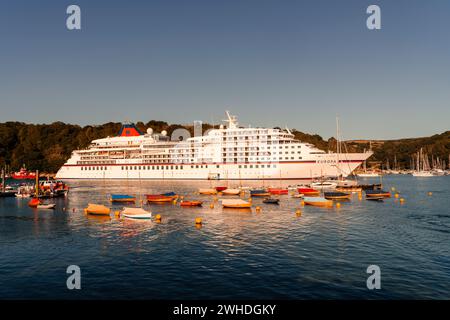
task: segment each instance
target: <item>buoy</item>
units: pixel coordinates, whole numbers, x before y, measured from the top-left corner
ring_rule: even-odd
[[[305,204],[306,203],[302,200],[300,203],[301,206],[304,206]]]
[[[405,199],[404,198],[400,198],[400,203],[404,203],[405,201]]]
[[[214,203],[211,203],[210,206],[211,209],[215,208],[214,207]]]
[[[195,224],[197,225],[201,225],[202,223],[202,219],[200,217],[196,217],[198,218],[195,218]]]
[[[336,203],[336,208],[340,208],[341,207],[341,203],[339,202]]]
[[[120,211],[115,211],[115,215],[118,216],[120,215]]]
[[[394,191],[395,191],[395,187],[391,187],[391,190]]]
[[[394,196],[395,198],[399,198],[399,194],[397,192]]]
[[[155,217],[155,221],[159,223],[160,221],[161,223],[162,218],[160,214],[157,214]]]
[[[261,207],[258,206],[254,209],[256,209],[256,212],[260,212],[261,211]]]
[[[432,196],[432,192],[428,192],[428,196]]]
[[[176,205],[177,204],[177,200],[175,200],[177,199],[173,200],[173,204]]]
[[[296,212],[296,216],[299,217],[303,214],[302,213],[300,209],[297,209]]]

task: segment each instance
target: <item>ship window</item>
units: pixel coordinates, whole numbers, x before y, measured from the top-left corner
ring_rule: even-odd
[[[238,169],[242,168],[242,165],[237,166],[240,168]]]
[[[124,170],[124,166],[121,166],[121,170]]]
[[[261,168],[265,168],[265,166],[263,165],[261,165]]]
[[[244,168],[247,168],[247,165],[244,165]]]
[[[128,166],[126,166],[125,169],[128,170]]]
[[[253,168],[253,165],[250,165],[250,168]]]
[[[134,170],[137,170],[137,166],[134,166]]]
[[[255,165],[255,168],[259,168],[259,166],[257,165]]]
[[[138,169],[141,170],[141,166],[139,166]]]
[[[198,164],[197,166],[196,164],[196,168],[199,168]]]
[[[83,167],[81,167],[81,170],[83,170]]]
[[[220,168],[220,165],[216,165],[216,168]]]

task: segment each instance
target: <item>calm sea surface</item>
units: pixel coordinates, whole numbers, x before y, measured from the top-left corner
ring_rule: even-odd
[[[295,211],[301,201],[284,195],[279,206],[266,205],[255,199],[253,203],[262,207],[261,213],[223,210],[218,202],[211,208],[212,197],[193,194],[199,187],[209,187],[211,182],[137,181],[110,181],[106,182],[72,181],[68,198],[55,200],[58,208],[54,211],[37,210],[27,207],[27,199],[5,198],[0,200],[0,298],[17,299],[211,299],[308,299],[312,298],[335,299],[359,299],[450,298],[450,177],[416,178],[409,176],[388,176],[383,179],[386,189],[396,187],[406,201],[402,205],[394,197],[382,203],[359,200],[357,195],[337,209],[303,207],[301,217],[296,216]],[[112,193],[131,193],[139,196],[139,189],[143,194],[175,191],[189,199],[200,199],[205,201],[203,208],[181,208],[172,204],[147,206],[153,213],[162,215],[162,223],[88,217],[82,211],[88,202],[108,204],[107,197]],[[67,290],[66,285],[66,267],[73,264],[81,267],[81,290]],[[368,290],[366,286],[367,267],[374,264],[381,268],[381,290]],[[197,216],[203,218],[203,228],[196,228],[194,221]],[[366,179],[363,183],[379,181]],[[224,185],[223,181],[212,185]]]

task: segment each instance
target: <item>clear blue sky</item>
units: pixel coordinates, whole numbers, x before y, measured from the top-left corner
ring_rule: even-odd
[[[49,123],[57,120],[80,124],[98,124],[110,121],[166,120],[171,123],[186,123],[194,120],[217,121],[224,118],[224,110],[229,109],[239,117],[241,123],[262,126],[288,126],[305,132],[321,134],[326,139],[335,133],[335,115],[340,115],[343,139],[363,138],[376,139],[424,136],[450,130],[450,1],[442,0],[425,1],[403,0],[389,1],[341,0],[278,1],[256,0],[163,0],[159,1],[113,0],[104,1],[64,0],[45,1],[0,0],[0,122],[11,120],[38,123]],[[66,6],[77,3],[82,9],[82,31],[68,31],[65,26]],[[366,7],[371,4],[379,4],[382,11],[382,31],[369,31],[366,27]]]

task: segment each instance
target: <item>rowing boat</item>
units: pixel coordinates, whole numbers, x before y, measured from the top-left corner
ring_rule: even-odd
[[[96,204],[88,204],[88,206],[85,210],[85,211],[87,214],[96,215],[109,215],[111,210],[105,206]]]
[[[124,207],[122,211],[121,212],[122,216],[129,219],[149,219],[152,217],[152,213],[141,208]]]
[[[222,199],[222,206],[225,208],[249,208],[251,207],[251,203],[247,201],[245,201],[241,199]]]
[[[333,201],[326,199],[322,197],[305,197],[304,200],[305,205],[317,206],[322,207],[332,207],[333,205]]]
[[[349,199],[351,198],[351,194],[342,192],[325,192],[324,195],[325,198],[329,200],[340,200]]]

